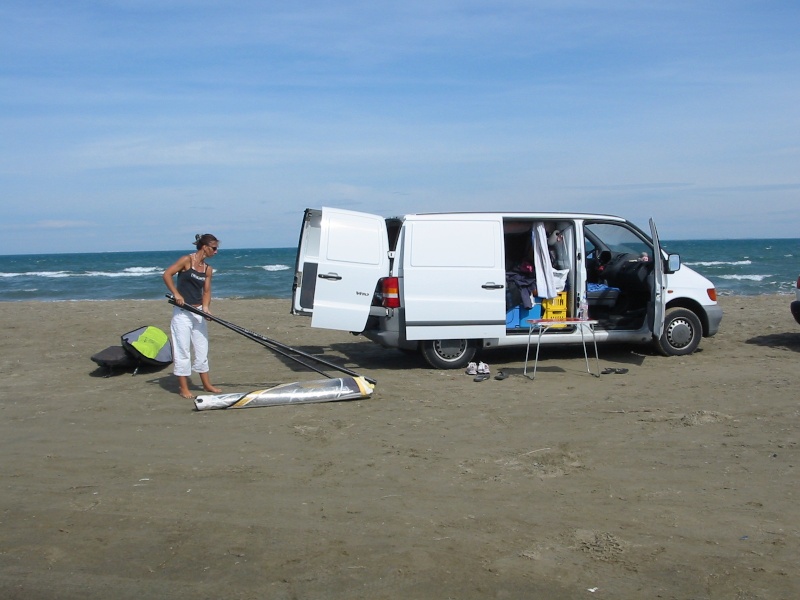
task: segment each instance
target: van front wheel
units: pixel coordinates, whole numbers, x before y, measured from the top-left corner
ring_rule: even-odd
[[[438,369],[457,369],[466,367],[476,354],[476,346],[473,341],[464,339],[456,339],[454,340],[427,340],[420,343],[421,352],[427,363],[431,366]]]
[[[690,310],[679,307],[667,309],[665,316],[664,330],[656,344],[659,351],[666,356],[684,356],[693,353],[699,345],[702,337],[702,325],[695,313]]]

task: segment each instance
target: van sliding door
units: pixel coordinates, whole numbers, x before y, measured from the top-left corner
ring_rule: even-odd
[[[406,335],[408,340],[500,338],[505,335],[505,271],[503,261],[503,235],[501,218],[488,215],[416,215],[407,217],[404,227],[404,243],[402,261],[402,294],[406,323]]]

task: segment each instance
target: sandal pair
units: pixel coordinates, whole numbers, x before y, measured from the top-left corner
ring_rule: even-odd
[[[474,379],[475,382],[479,382],[484,381],[490,378],[490,376],[487,372],[483,374],[478,374]],[[501,370],[494,378],[496,380],[504,380],[509,377],[509,374]]]
[[[600,374],[625,374],[629,372],[629,369],[625,368],[611,368],[609,367],[602,370]]]

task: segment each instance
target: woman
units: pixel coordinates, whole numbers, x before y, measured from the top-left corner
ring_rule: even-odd
[[[219,251],[219,240],[211,234],[195,235],[196,252],[182,257],[162,273],[164,281],[176,302],[171,322],[171,330],[173,346],[174,374],[178,377],[180,397],[191,399],[195,398],[189,388],[189,377],[193,368],[199,374],[204,390],[208,392],[217,393],[222,391],[211,383],[209,374],[208,351],[208,335],[207,320],[201,316],[181,308],[184,304],[188,304],[210,314],[211,288],[213,269],[205,262]],[[191,349],[194,349],[194,362],[191,361]],[[177,273],[177,286],[174,280]]]

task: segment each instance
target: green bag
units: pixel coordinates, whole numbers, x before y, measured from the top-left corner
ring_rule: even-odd
[[[143,326],[121,336],[123,348],[135,358],[144,363],[162,366],[172,363],[172,349],[168,335],[159,328],[152,326]]]

